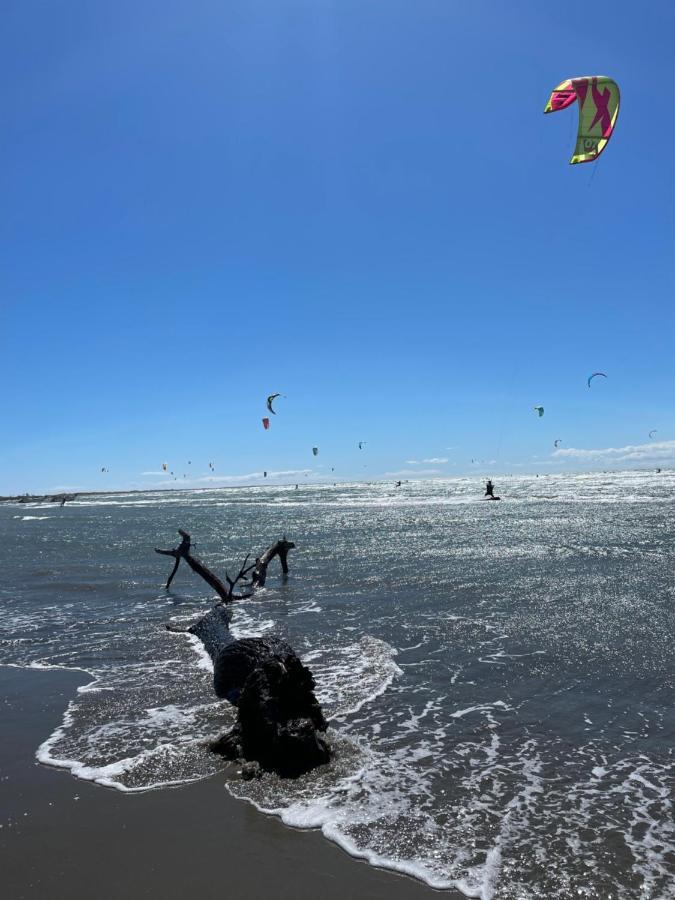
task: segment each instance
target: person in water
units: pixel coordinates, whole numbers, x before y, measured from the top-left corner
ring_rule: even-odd
[[[494,486],[491,480],[492,479],[488,479],[486,486],[485,495],[483,496],[494,498]]]

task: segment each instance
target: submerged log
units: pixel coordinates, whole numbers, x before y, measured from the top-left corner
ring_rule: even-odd
[[[327,724],[314,692],[315,684],[311,671],[303,665],[291,646],[281,638],[273,635],[260,638],[234,639],[229,629],[232,613],[221,603],[217,603],[209,613],[188,625],[168,624],[169,630],[189,632],[199,638],[213,661],[215,694],[238,707],[237,725],[209,745],[211,750],[229,759],[242,759],[285,777],[295,777],[330,761],[331,750],[322,734],[326,731]],[[264,586],[268,563],[278,554],[284,573],[288,573],[287,554],[295,545],[284,538],[271,547],[247,570],[245,561],[236,579],[227,578],[229,588],[190,553],[191,536],[181,530],[182,544],[174,550],[157,552],[175,557],[176,562],[166,587],[168,587],[182,558],[215,589],[225,603],[236,598],[232,590],[243,571],[253,570],[252,587]],[[249,766],[243,769],[243,777],[251,777],[256,769]]]

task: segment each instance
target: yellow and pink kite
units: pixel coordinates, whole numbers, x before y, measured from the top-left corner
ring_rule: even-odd
[[[574,164],[593,161],[598,158],[606,146],[613,132],[619,112],[620,98],[619,88],[615,81],[605,76],[589,76],[565,80],[554,89],[544,110],[545,114],[567,108],[577,100],[579,105],[579,121],[576,145],[570,163]]]

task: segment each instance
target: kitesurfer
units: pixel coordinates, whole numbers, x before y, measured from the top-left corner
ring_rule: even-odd
[[[494,498],[494,485],[490,478],[486,484],[485,497]]]

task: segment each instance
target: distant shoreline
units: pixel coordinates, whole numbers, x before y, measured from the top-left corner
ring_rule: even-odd
[[[366,484],[387,484],[398,480],[392,477],[383,477],[364,480],[354,479],[342,480],[338,477],[334,479],[327,478],[320,481],[312,481],[277,483],[259,483],[201,486],[162,486],[141,488],[50,492],[42,494],[28,494],[0,496],[0,503],[26,504],[31,503],[67,503],[80,498],[178,492],[201,492],[248,489],[266,487],[282,488],[301,484],[306,487],[324,486],[332,484],[343,486]],[[492,477],[499,479],[520,478],[546,478],[554,476],[609,475],[613,476],[639,473],[669,476],[675,472],[673,468],[662,468],[657,470],[651,466],[647,468],[619,469],[615,470],[599,469],[579,470],[560,472],[520,473],[497,474]],[[431,482],[439,482],[473,478],[477,481],[484,481],[486,476],[482,474],[450,474],[434,477],[414,477],[415,473],[411,471],[410,476],[402,483]]]

